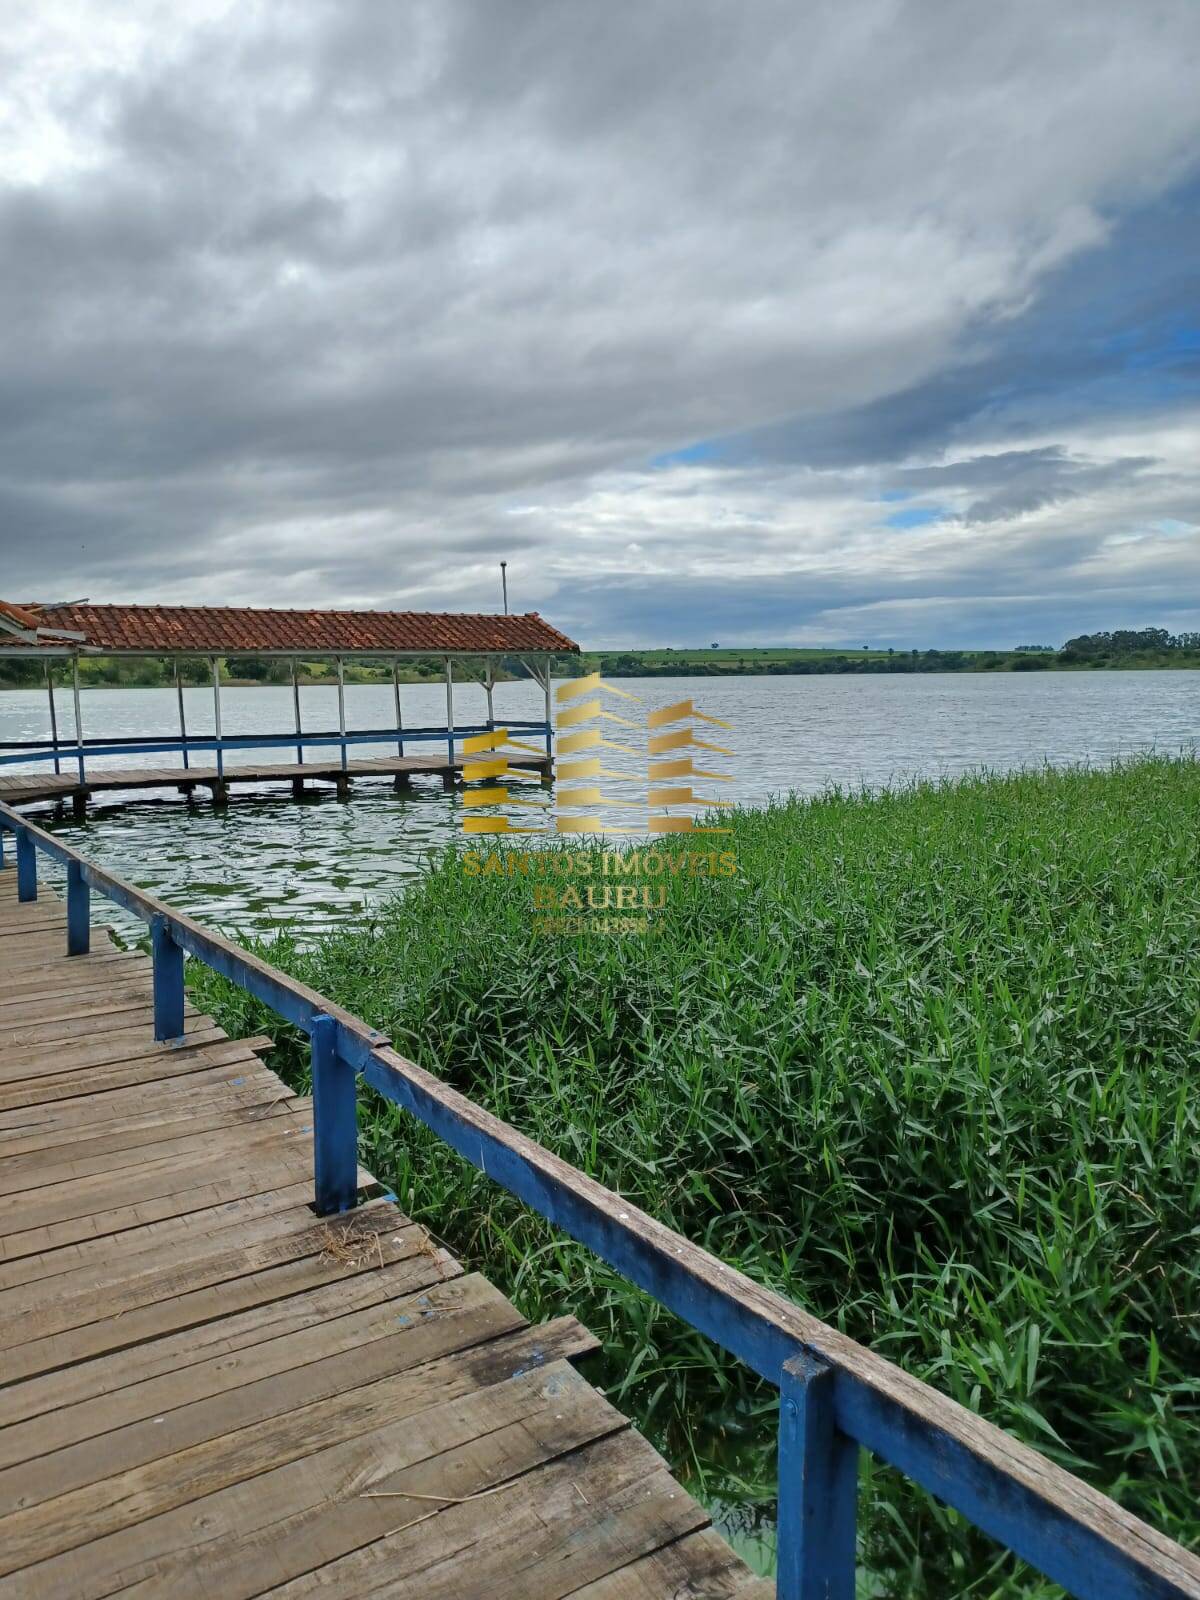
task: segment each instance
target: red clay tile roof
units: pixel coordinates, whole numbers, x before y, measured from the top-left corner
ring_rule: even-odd
[[[7,602],[0,600],[0,614],[7,618],[18,626],[30,630],[34,629],[37,625],[35,617],[30,610],[20,608]]]
[[[113,653],[128,651],[248,654],[271,651],[303,653],[461,653],[498,654],[575,653],[579,646],[533,613],[514,615],[365,611],[300,611],[223,607],[127,606],[82,604],[51,607],[27,606],[19,609],[24,625],[76,631],[85,635],[85,648]],[[4,605],[6,613],[18,613],[18,608]]]

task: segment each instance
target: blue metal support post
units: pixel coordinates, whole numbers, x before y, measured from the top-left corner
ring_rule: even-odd
[[[834,1369],[816,1354],[805,1351],[784,1363],[781,1374],[778,1461],[778,1499],[777,1600],[854,1600],[858,1445],[836,1429],[834,1418]]]
[[[154,1039],[161,1041],[181,1038],[184,1033],[184,951],[173,937],[167,921],[160,913],[151,918],[151,932],[153,964]]]
[[[353,1209],[357,1194],[357,1139],[355,1070],[337,1052],[337,1024],[334,1018],[322,1013],[313,1017],[310,1030],[314,1117],[314,1154],[315,1210],[319,1216]]]
[[[72,860],[67,863],[67,950],[68,956],[87,954],[90,948],[90,890],[80,862]]]
[[[24,830],[18,830],[16,843],[18,900],[22,902],[36,901],[37,896],[37,870],[36,851],[33,843]]]

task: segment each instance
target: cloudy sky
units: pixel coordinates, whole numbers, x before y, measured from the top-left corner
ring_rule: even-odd
[[[842,0],[641,0],[625,7],[592,0],[44,0],[6,15],[0,57],[0,594],[9,598],[497,609],[497,561],[507,557],[514,608],[539,610],[586,644],[748,642],[1016,645],[1117,624],[1200,628],[1200,7],[1192,0]]]

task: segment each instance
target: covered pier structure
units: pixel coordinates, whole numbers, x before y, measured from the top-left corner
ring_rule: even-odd
[[[47,695],[48,737],[0,742],[0,799],[13,803],[50,799],[69,802],[79,817],[94,792],[171,787],[184,794],[206,789],[218,805],[226,802],[230,783],[288,782],[298,797],[309,782],[332,784],[344,797],[354,777],[388,777],[401,790],[418,774],[435,774],[451,789],[461,771],[461,740],[503,725],[514,742],[508,765],[550,779],[552,744],[551,669],[554,658],[579,652],[577,644],[534,613],[517,615],[93,604],[17,605],[0,601],[0,658],[39,662]],[[119,735],[85,732],[82,713],[80,661],[87,658],[158,658],[171,663],[178,725]],[[249,657],[282,659],[290,669],[292,727],[228,735],[222,732],[221,661]],[[393,714],[385,727],[347,727],[345,669],[348,661],[390,664]],[[407,663],[437,659],[445,682],[445,723],[404,725],[401,670]],[[330,659],[336,669],[338,727],[305,728],[301,710],[299,663]],[[212,687],[212,731],[189,732],[180,665],[205,660]],[[509,673],[530,679],[542,693],[543,716],[496,719],[495,691]],[[455,714],[455,673],[483,686],[487,716],[474,721]],[[72,698],[74,737],[60,736],[55,677]],[[352,749],[367,746],[395,748],[395,755],[353,758]],[[262,760],[247,760],[247,751],[261,752]]]

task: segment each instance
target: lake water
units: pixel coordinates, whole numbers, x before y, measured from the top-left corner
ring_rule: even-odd
[[[1194,751],[1200,738],[1200,675],[1194,672],[959,674],[617,680],[619,686],[652,706],[691,696],[699,710],[732,725],[710,736],[734,751],[730,782],[715,792],[744,804],[762,804],[772,795],[818,792],[830,783],[875,786],[977,770],[1083,762],[1102,764],[1149,749]],[[328,793],[299,804],[282,790],[235,788],[226,812],[199,798],[189,805],[173,794],[94,803],[85,825],[58,820],[55,830],[106,865],[226,932],[265,931],[283,917],[312,931],[354,916],[368,903],[401,890],[433,852],[460,835],[463,803],[432,779],[417,779],[409,796],[397,796],[386,782],[359,780],[349,803]],[[88,736],[173,734],[178,728],[173,689],[95,690],[83,692],[83,723]],[[292,726],[291,688],[268,686],[222,690],[223,733],[284,732]],[[47,698],[38,691],[0,692],[0,740],[49,737]],[[380,728],[394,722],[392,687],[371,685],[346,688],[348,728]],[[445,687],[429,684],[402,687],[404,721],[411,726],[445,723]],[[496,716],[533,719],[543,715],[542,693],[531,683],[516,682],[496,688]],[[305,728],[337,727],[336,689],[322,686],[301,690]],[[211,691],[185,690],[189,733],[213,731]],[[456,721],[483,720],[484,692],[475,685],[455,685]],[[95,767],[171,764],[170,756],[96,758]],[[288,751],[230,752],[226,764],[294,759]],[[74,736],[71,699],[59,692],[59,737]],[[392,755],[394,745],[352,747],[351,755]],[[409,753],[440,748],[417,744]]]

